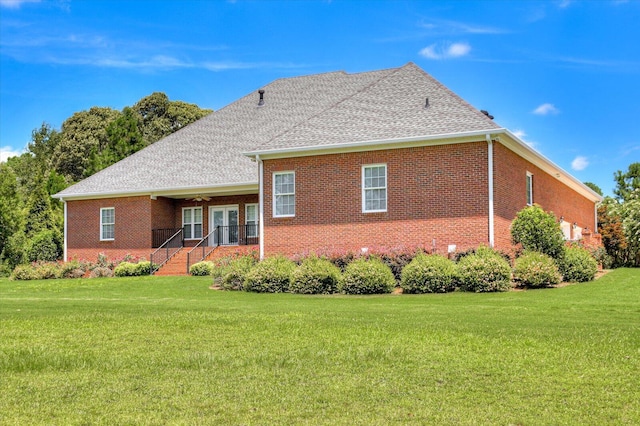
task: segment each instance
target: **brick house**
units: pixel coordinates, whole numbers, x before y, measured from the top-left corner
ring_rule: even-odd
[[[358,251],[372,247],[428,247],[440,252],[462,250],[484,244],[502,248],[510,247],[509,227],[517,211],[534,202],[562,217],[562,229],[568,239],[589,238],[596,227],[596,206],[601,197],[483,113],[478,111],[412,63],[399,68],[354,74],[336,72],[275,80],[256,93],[252,93],[55,195],[65,202],[65,258],[93,259],[101,252],[113,258],[129,254],[148,258],[152,250],[174,235],[171,252],[193,252],[191,264],[218,246],[252,244],[262,255],[336,251]]]

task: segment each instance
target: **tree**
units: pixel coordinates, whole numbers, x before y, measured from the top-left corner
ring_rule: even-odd
[[[512,242],[515,244],[521,243],[525,250],[537,251],[546,254],[555,259],[562,258],[565,241],[560,225],[553,213],[546,212],[538,205],[534,204],[523,209],[518,213],[512,223],[511,230]]]
[[[598,206],[597,214],[598,220],[598,232],[601,236],[603,247],[612,260],[612,267],[616,267],[623,266],[627,260],[627,249],[628,245],[623,228],[622,219],[619,214],[613,212],[613,208],[618,203],[613,198],[607,197],[602,204]]]
[[[598,195],[603,196],[603,194],[602,190],[599,186],[594,183],[590,182],[584,182],[584,184],[598,194]]]
[[[86,171],[90,163],[91,155],[94,149],[100,152],[108,146],[109,142],[107,130],[110,124],[120,116],[120,112],[111,108],[93,107],[88,110],[75,113],[62,123],[62,138],[55,152],[55,168],[58,173],[65,176],[71,181],[78,181],[86,176]]]
[[[4,259],[5,255],[5,250],[9,240],[14,234],[20,230],[23,215],[22,211],[22,201],[19,195],[16,175],[10,166],[4,163],[0,163],[0,260]]]
[[[145,145],[149,145],[212,112],[212,110],[202,109],[196,105],[180,101],[170,101],[165,93],[155,92],[137,102],[132,109],[140,116],[140,129],[143,136]]]
[[[640,162],[632,163],[625,174],[620,170],[614,173],[614,179],[616,183],[616,187],[613,191],[615,196],[618,201],[626,201],[634,190],[640,189]]]
[[[637,188],[627,194],[627,197],[624,202],[613,204],[611,208],[611,214],[621,217],[622,228],[627,242],[626,253],[627,251],[626,261],[626,265],[631,266],[640,266],[640,188]]]

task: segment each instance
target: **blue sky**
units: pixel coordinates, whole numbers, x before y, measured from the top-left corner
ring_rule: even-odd
[[[477,108],[490,111],[498,124],[511,130],[543,154],[582,181],[593,181],[609,195],[614,185],[612,173],[640,160],[640,0],[570,1],[344,1],[198,1],[0,0],[0,159],[21,152],[30,140],[31,131],[46,122],[57,128],[75,112],[99,105],[120,109],[155,91],[165,92],[171,99],[195,103],[202,107],[218,109],[277,78],[340,70],[358,72],[401,66],[411,60]]]

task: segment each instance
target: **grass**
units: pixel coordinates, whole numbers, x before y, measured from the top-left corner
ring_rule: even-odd
[[[211,291],[209,277],[168,278],[154,277],[16,282],[0,279],[0,425],[45,424],[314,424],[479,424],[557,425],[568,424],[640,424],[640,270],[619,269],[596,281],[561,288],[496,294],[393,295],[379,296],[311,296]]]

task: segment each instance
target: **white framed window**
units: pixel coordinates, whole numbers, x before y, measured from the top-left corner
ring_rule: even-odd
[[[362,166],[362,209],[363,213],[378,212],[387,212],[387,168],[386,164],[376,164],[374,165],[366,165]]]
[[[295,216],[295,173],[291,171],[287,172],[273,172],[273,217],[291,217]]]
[[[258,237],[258,204],[245,204],[245,215],[246,235],[248,237]]]
[[[183,227],[184,239],[202,239],[202,207],[188,207],[183,209]]]
[[[115,207],[109,207],[107,208],[100,208],[100,241],[111,241],[115,239]]]
[[[526,174],[526,199],[527,205],[532,205],[533,203],[533,174],[527,171]]]

